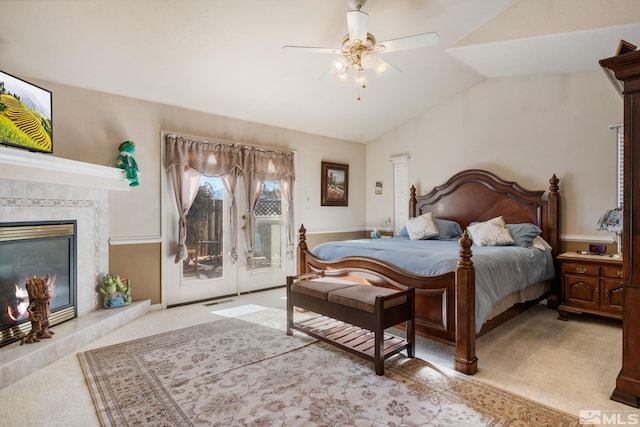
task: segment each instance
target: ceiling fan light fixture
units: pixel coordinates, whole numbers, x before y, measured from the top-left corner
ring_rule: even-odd
[[[374,53],[370,52],[366,52],[360,57],[361,64],[364,69],[373,69],[375,68],[377,63],[378,63],[378,58]]]
[[[376,64],[373,69],[378,77],[385,73],[389,67],[388,63],[384,61],[376,61]]]
[[[348,79],[348,73],[344,73],[340,74],[334,74],[335,78],[339,81],[342,82],[346,82]]]
[[[332,63],[332,67],[334,71],[337,75],[345,74],[347,72],[349,65],[347,60],[345,57],[341,56],[341,57],[335,59]]]

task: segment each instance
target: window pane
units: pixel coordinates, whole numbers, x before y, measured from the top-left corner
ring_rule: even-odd
[[[282,239],[283,227],[282,206],[280,189],[277,182],[273,181],[265,181],[264,189],[256,206],[256,235],[254,249],[254,272],[260,272],[278,270],[282,268]]]
[[[199,279],[204,280],[223,276],[222,252],[223,228],[223,217],[224,213],[223,204],[224,192],[221,179],[217,177],[203,177],[198,193],[186,217],[187,236],[186,243],[189,256],[183,264],[183,279]]]

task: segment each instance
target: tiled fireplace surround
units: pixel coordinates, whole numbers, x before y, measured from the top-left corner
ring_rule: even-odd
[[[125,191],[129,187],[120,169],[90,164],[0,146],[0,222],[44,221],[51,220],[77,220],[77,318],[53,327],[54,338],[20,346],[19,341],[0,348],[0,388],[5,386],[75,351],[79,348],[148,312],[150,308],[149,301],[134,302],[130,306],[114,309],[103,309],[100,295],[96,290],[103,275],[108,273],[109,229],[108,199],[109,191]]]

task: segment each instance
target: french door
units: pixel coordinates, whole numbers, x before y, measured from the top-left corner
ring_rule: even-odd
[[[229,219],[231,202],[224,190],[221,179],[217,177],[203,177],[196,197],[187,215],[187,241],[188,259],[175,266],[179,269],[178,280],[171,280],[166,285],[167,305],[180,304],[264,289],[284,285],[287,271],[293,271],[293,260],[287,260],[285,254],[286,248],[285,229],[287,216],[283,214],[283,205],[278,183],[273,181],[267,181],[256,208],[255,241],[251,259],[247,257],[247,209],[244,183],[240,181],[238,186],[236,203],[238,207],[237,234],[232,233]],[[234,244],[237,244],[237,258],[235,262],[230,256]]]

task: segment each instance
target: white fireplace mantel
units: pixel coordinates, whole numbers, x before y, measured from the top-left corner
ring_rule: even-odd
[[[122,169],[66,159],[43,153],[31,152],[4,146],[0,146],[0,179],[18,180],[23,181],[91,187],[112,190],[129,190],[129,184]]]

